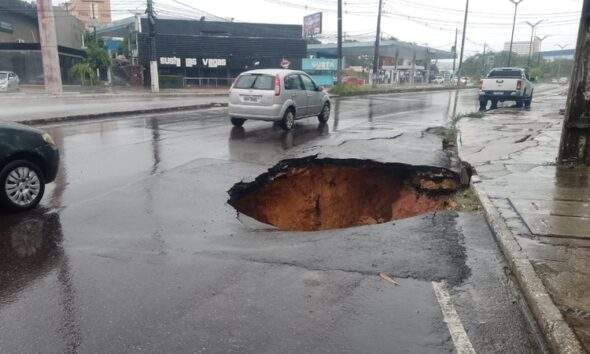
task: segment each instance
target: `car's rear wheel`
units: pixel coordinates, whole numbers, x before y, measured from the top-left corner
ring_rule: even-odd
[[[284,130],[288,131],[292,130],[295,124],[295,113],[294,109],[290,108],[285,113],[281,122],[281,126]]]
[[[331,108],[329,103],[327,101],[324,105],[320,114],[318,117],[318,119],[320,123],[324,123],[328,122],[329,118],[330,118]]]
[[[44,194],[45,186],[43,175],[38,166],[26,160],[16,160],[6,165],[0,172],[0,205],[10,210],[21,211],[32,209],[38,205]]]
[[[232,117],[231,120],[232,125],[236,126],[237,127],[242,127],[246,120],[246,119]]]

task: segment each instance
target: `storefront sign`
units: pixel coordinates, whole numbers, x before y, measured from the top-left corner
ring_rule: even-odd
[[[184,66],[187,68],[193,68],[197,67],[210,68],[227,67],[227,59],[221,58],[204,58],[200,59],[194,58],[184,58]],[[173,65],[178,67],[182,67],[182,59],[177,57],[160,57],[160,65]]]
[[[303,34],[304,38],[312,38],[322,33],[322,19],[323,15],[321,12],[310,15],[304,17]]]
[[[325,59],[311,58],[307,58],[302,60],[302,69],[305,71],[337,71],[338,65],[338,59]]]
[[[178,67],[181,67],[181,58],[175,57],[161,57],[160,60],[160,64],[163,65],[174,65]]]
[[[212,68],[223,67],[227,66],[227,60],[225,59],[202,59],[203,66],[205,67]]]
[[[291,62],[290,61],[286,59],[282,59],[281,64],[280,64],[283,69],[289,69],[289,68],[291,64]]]

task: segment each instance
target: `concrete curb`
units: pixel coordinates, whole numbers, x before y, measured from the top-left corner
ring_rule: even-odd
[[[540,278],[535,271],[530,261],[507,226],[502,217],[478,182],[474,180],[472,185],[484,209],[485,217],[492,230],[497,242],[501,249],[512,271],[527,302],[529,308],[533,314],[546,340],[553,352],[558,353],[586,353],[581,344],[555,304]]]
[[[227,103],[208,103],[206,104],[183,106],[168,107],[148,109],[110,112],[91,114],[76,115],[56,117],[35,119],[20,121],[18,123],[29,125],[37,125],[64,122],[80,121],[112,117],[120,117],[125,116],[145,114],[162,113],[186,111],[212,108],[217,107],[227,107]]]

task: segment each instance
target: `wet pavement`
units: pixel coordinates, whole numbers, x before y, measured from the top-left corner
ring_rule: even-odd
[[[426,132],[429,127],[447,125],[451,116],[476,109],[475,91],[366,96],[336,100],[330,124],[318,126],[316,119],[301,120],[291,134],[265,122],[246,122],[244,129],[232,128],[223,109],[47,126],[62,151],[63,164],[56,183],[50,185],[39,209],[21,214],[0,214],[0,352],[425,352],[453,352],[460,348],[482,352],[537,352],[545,350],[534,330],[482,214],[445,211],[384,224],[316,232],[286,232],[262,229],[241,222],[228,204],[226,191],[241,180],[252,180],[282,159],[318,154],[335,158],[367,156],[389,162],[416,162],[452,169],[453,159],[442,150],[442,137]],[[400,286],[384,281],[378,273],[387,272]]]
[[[485,119],[465,119],[460,125],[462,144],[460,154],[463,159],[473,164],[482,180],[481,184],[504,219],[520,245],[526,253],[555,303],[586,348],[590,349],[590,168],[565,169],[555,166],[562,127],[563,117],[558,111],[565,106],[565,90],[554,86],[537,96],[530,111],[505,108],[487,113]]]

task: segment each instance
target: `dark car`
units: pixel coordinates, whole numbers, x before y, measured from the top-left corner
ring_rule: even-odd
[[[52,138],[48,133],[16,123],[0,122],[0,207],[17,211],[27,210],[37,206],[43,196],[46,184],[54,181],[57,174],[59,162],[59,152]]]

